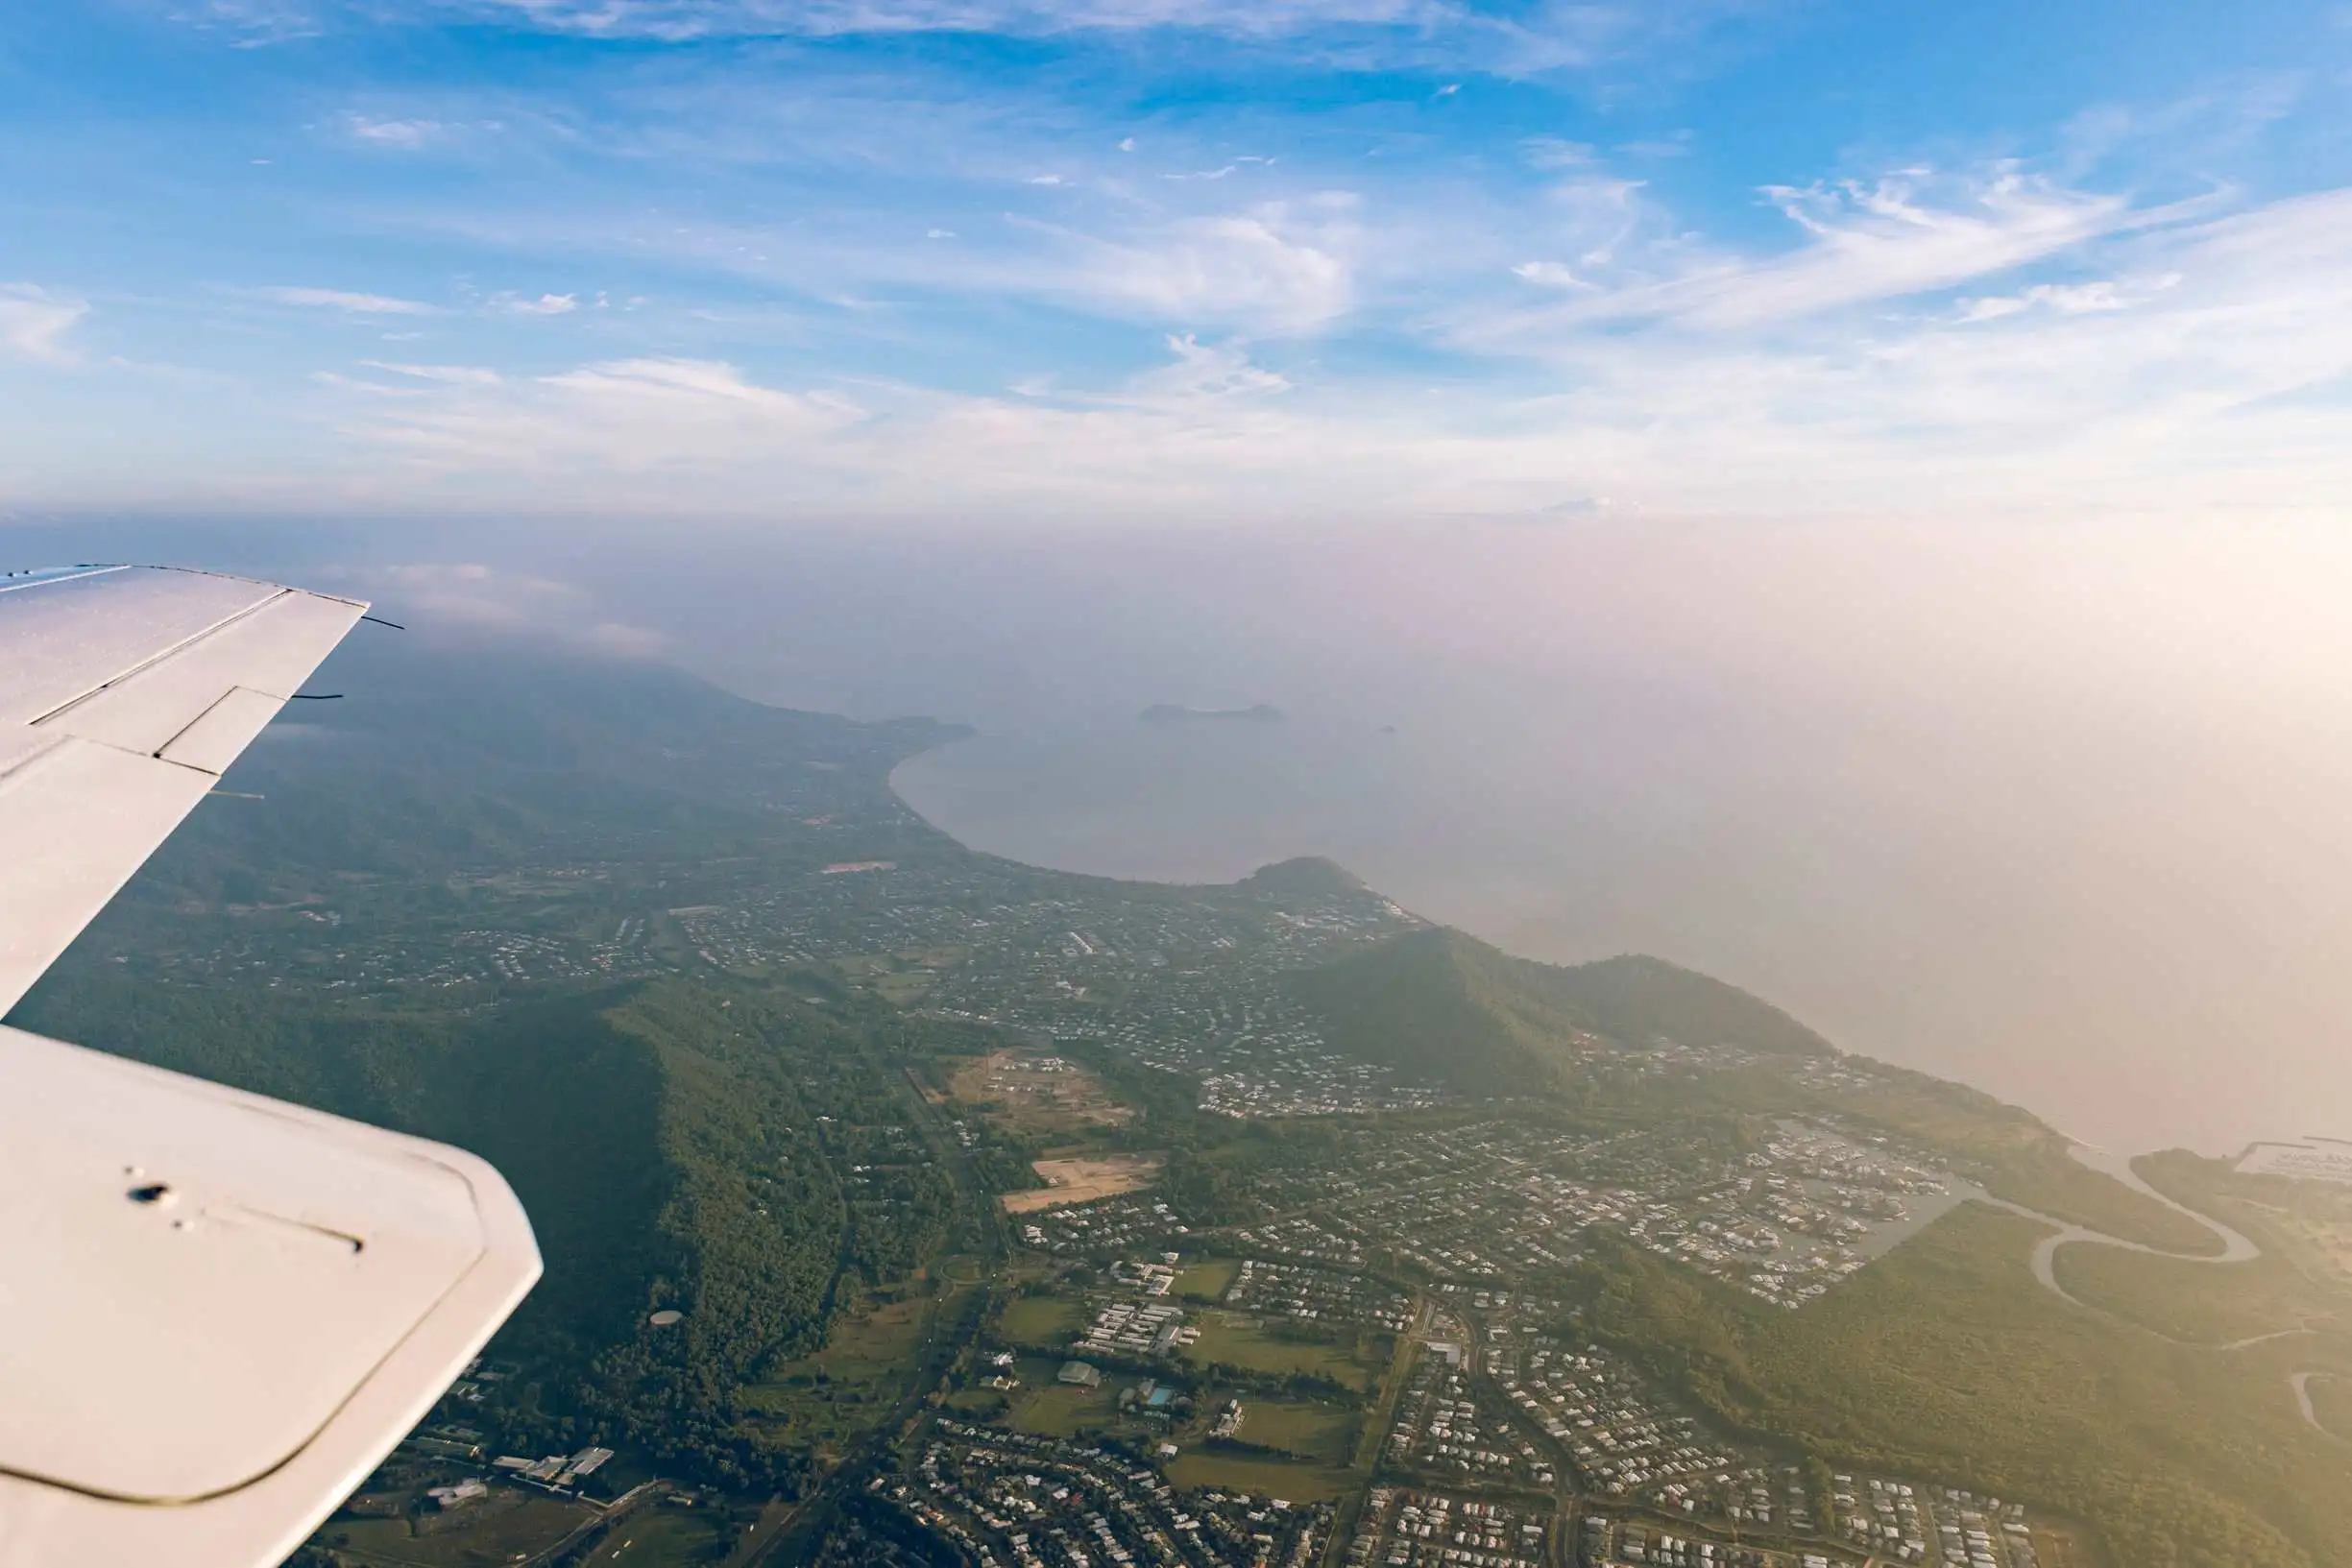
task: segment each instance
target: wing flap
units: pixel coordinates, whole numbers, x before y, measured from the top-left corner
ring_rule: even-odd
[[[218,777],[283,708],[285,699],[240,687],[229,691],[178,734],[158,753],[158,760]]]
[[[19,676],[0,697],[0,840],[12,846],[7,900],[0,902],[0,1013],[12,1006],[127,881],[353,625],[365,607],[344,599],[203,573],[125,567],[0,591],[0,666]]]
[[[497,1172],[471,1155],[0,1026],[0,1555],[8,1568],[250,1568],[281,1560],[433,1405],[537,1279],[541,1262],[525,1215]],[[0,1011],[14,1003],[190,810],[352,625],[365,606],[242,579],[154,568],[100,567],[0,579]]]
[[[345,636],[361,612],[360,606],[286,590],[139,669],[112,679],[38,720],[34,729],[62,733],[154,756],[233,689],[240,688],[287,699]]]

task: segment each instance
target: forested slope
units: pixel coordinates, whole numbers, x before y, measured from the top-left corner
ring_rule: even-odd
[[[1773,1006],[1730,985],[1653,957],[1627,956],[1568,968],[1515,957],[1450,928],[1432,928],[1393,938],[1369,952],[1293,977],[1292,994],[1319,1018],[1332,1043],[1349,1052],[1475,1094],[1521,1094],[1564,1087],[1582,1077],[1594,1051],[1659,1042],[1782,1054],[1829,1054],[1830,1045]]]

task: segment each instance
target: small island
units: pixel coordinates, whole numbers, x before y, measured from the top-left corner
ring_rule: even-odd
[[[1245,708],[1227,709],[1203,709],[1167,704],[1155,704],[1144,710],[1139,716],[1142,722],[1160,724],[1204,721],[1276,723],[1285,721],[1287,715],[1270,704],[1260,703]]]

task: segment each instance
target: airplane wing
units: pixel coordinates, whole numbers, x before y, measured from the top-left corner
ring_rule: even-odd
[[[0,1026],[0,1568],[259,1568],[289,1555],[430,1409],[540,1276],[540,1257],[522,1208],[490,1165],[460,1151]],[[14,1003],[198,802],[360,617],[364,604],[234,577],[176,569],[106,567],[0,577],[0,1012]]]

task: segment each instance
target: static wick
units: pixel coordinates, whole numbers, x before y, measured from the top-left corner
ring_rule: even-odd
[[[295,693],[290,700],[343,700],[345,694],[341,693],[313,694],[308,693]]]
[[[262,801],[266,799],[265,795],[258,793],[213,788],[207,791],[207,796],[213,796],[256,801]]]
[[[408,630],[405,626],[375,615],[362,614],[360,620],[401,631]]]

